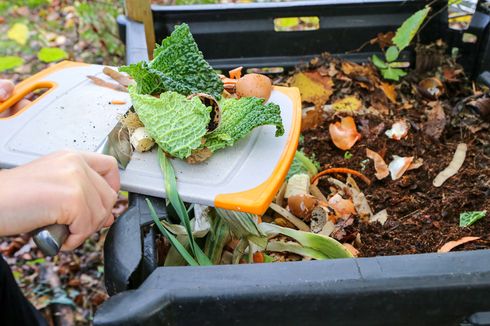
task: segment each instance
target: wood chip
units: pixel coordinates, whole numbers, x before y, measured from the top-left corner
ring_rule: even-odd
[[[467,149],[467,145],[464,143],[460,143],[457,147],[452,160],[448,166],[442,171],[437,175],[433,182],[434,187],[439,187],[448,179],[458,173],[459,170],[463,164],[466,156]]]
[[[446,253],[450,251],[456,247],[468,242],[474,241],[479,239],[482,237],[478,237],[468,236],[454,241],[450,241],[443,245],[437,252],[440,253]]]
[[[105,87],[114,90],[122,92],[128,92],[127,88],[118,84],[111,83],[104,80],[95,76],[87,76],[92,82],[98,86]]]
[[[122,86],[126,87],[130,85],[135,83],[133,79],[132,79],[128,76],[108,67],[104,67],[103,69],[103,73],[111,78],[117,82]]]

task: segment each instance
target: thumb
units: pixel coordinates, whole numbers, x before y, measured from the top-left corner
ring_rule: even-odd
[[[0,78],[0,101],[6,101],[12,94],[14,89],[14,85],[11,81],[7,80],[1,80]]]

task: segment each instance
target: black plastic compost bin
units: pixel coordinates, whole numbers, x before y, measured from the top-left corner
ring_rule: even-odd
[[[94,325],[311,325],[315,324],[330,325],[490,325],[490,250],[436,254],[425,254],[306,262],[198,267],[158,267],[155,237],[158,231],[153,227],[143,195],[130,194],[130,208],[110,229],[104,248],[106,286],[111,298],[103,304],[95,316]],[[368,46],[359,53],[346,55],[346,51],[355,49],[381,32],[393,31],[410,15],[425,5],[424,1],[311,1],[301,2],[152,7],[157,43],[173,30],[173,26],[182,22],[188,23],[203,54],[216,69],[228,69],[241,65],[247,68],[268,67],[290,68],[325,51],[356,61],[364,61],[378,50]],[[451,48],[459,48],[461,62],[472,77],[490,84],[490,14],[479,6],[468,31],[477,37],[477,43],[462,43],[462,32],[447,30],[447,12],[443,11],[427,25],[421,36],[427,41],[443,38]],[[147,58],[143,25],[120,17],[120,30],[126,46],[128,64]],[[293,32],[274,32],[273,18],[292,16],[318,16],[321,28],[313,31]],[[166,216],[164,200],[152,198],[162,216]],[[413,51],[405,51],[402,58],[414,63]],[[441,1],[434,6],[443,6],[446,1]]]

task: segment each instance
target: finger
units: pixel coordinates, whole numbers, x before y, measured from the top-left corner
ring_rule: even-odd
[[[32,102],[26,99],[22,99],[11,108],[11,112],[10,115],[14,115],[26,106]]]
[[[67,238],[65,242],[63,244],[61,248],[62,251],[66,251],[73,250],[77,248],[84,242],[86,238],[84,235],[78,234],[70,234]]]
[[[118,195],[111,187],[102,176],[98,174],[87,165],[87,174],[89,178],[99,195],[105,210],[107,217],[112,213],[112,209],[117,201]]]
[[[103,226],[104,227],[109,227],[113,224],[115,220],[114,215],[111,214],[105,222]]]
[[[0,80],[0,101],[6,101],[12,94],[14,90],[14,85],[11,81],[7,80]]]
[[[117,192],[120,190],[120,177],[117,163],[116,159],[111,156],[93,153],[87,152],[81,152],[82,156],[89,166],[96,172],[103,177],[113,190]]]

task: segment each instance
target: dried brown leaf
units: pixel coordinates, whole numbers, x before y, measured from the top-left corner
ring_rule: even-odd
[[[444,130],[446,123],[446,116],[443,108],[441,103],[439,101],[435,102],[430,102],[428,106],[432,106],[432,110],[429,111],[427,115],[427,121],[424,125],[424,132],[429,136],[437,140],[440,138]]]
[[[456,247],[466,243],[480,239],[482,237],[478,237],[468,236],[467,237],[463,237],[459,239],[454,241],[450,241],[443,245],[437,252],[440,253],[446,253],[450,251]]]

